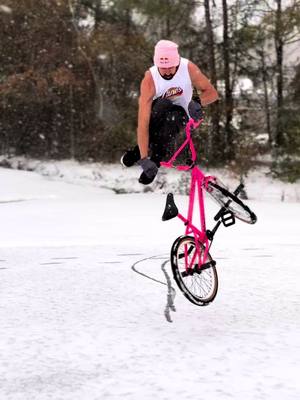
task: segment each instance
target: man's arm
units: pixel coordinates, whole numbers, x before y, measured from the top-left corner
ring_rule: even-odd
[[[141,157],[142,159],[148,156],[149,138],[149,124],[150,120],[152,103],[155,92],[155,87],[150,71],[147,71],[141,83],[140,89],[139,106],[138,117],[137,140],[140,151]]]
[[[189,73],[191,78],[192,84],[196,89],[201,91],[200,99],[203,106],[205,106],[218,100],[219,98],[218,94],[216,90],[209,80],[194,63],[190,62],[189,61],[188,67]]]

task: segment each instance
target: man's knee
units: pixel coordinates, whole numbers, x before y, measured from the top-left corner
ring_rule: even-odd
[[[174,108],[166,113],[166,123],[175,127],[177,127],[179,128],[185,125],[188,119],[187,115],[185,111],[182,107],[177,107],[179,108]]]

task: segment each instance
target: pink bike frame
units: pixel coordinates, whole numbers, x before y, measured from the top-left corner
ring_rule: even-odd
[[[191,234],[195,237],[196,251],[188,266],[186,261],[186,269],[190,268],[195,262],[195,258],[198,254],[198,265],[201,266],[206,262],[209,249],[209,241],[206,232],[205,213],[203,188],[207,187],[208,182],[215,179],[213,176],[205,176],[201,170],[194,164],[197,156],[191,137],[191,130],[197,128],[203,120],[196,122],[192,119],[190,119],[187,124],[185,130],[186,134],[186,138],[184,142],[174,154],[168,162],[161,162],[161,166],[168,168],[175,168],[179,170],[191,170],[191,180],[189,196],[189,202],[187,219],[182,214],[178,213],[177,217],[184,222],[185,226],[186,226],[185,235]],[[181,152],[188,144],[191,152],[193,164],[192,166],[174,166],[173,163]],[[199,214],[200,218],[199,229],[193,223],[193,217],[196,193],[198,196]],[[200,243],[203,243],[205,249],[204,253],[200,248]],[[187,262],[188,257],[186,253],[185,257]]]

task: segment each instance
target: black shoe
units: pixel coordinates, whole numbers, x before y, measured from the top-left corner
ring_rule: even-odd
[[[142,171],[142,175],[141,173],[139,180],[139,183],[146,185],[150,184],[151,183],[152,183],[156,176],[155,174],[154,176],[150,178],[143,172]]]
[[[125,167],[130,167],[134,165],[140,158],[140,156],[139,149],[138,151],[135,147],[133,150],[129,150],[125,152],[122,156],[120,160],[120,163]]]

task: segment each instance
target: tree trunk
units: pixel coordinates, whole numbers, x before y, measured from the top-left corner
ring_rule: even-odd
[[[270,107],[268,91],[268,79],[266,66],[265,59],[265,52],[263,48],[262,49],[260,53],[262,69],[262,76],[264,92],[264,103],[265,115],[266,125],[268,136],[268,140],[270,148],[271,148],[273,139],[272,137],[271,124]]]
[[[74,109],[73,102],[73,88],[71,84],[69,87],[69,93],[70,113],[70,125],[69,129],[70,145],[70,157],[71,159],[75,159],[75,144],[74,125],[74,114],[73,107]]]
[[[283,111],[283,50],[282,27],[282,0],[276,0],[277,6],[276,12],[275,27],[275,36],[276,62],[276,75],[277,97],[276,122],[275,145],[277,149],[284,145],[283,128],[283,123],[282,119]]]
[[[224,144],[222,139],[220,136],[220,110],[218,102],[211,105],[212,125],[212,132],[210,136],[211,139],[208,151],[209,157],[212,160],[219,161],[222,157],[222,151],[224,148]],[[208,46],[209,60],[209,74],[213,85],[217,90],[217,74],[216,70],[215,49],[215,45],[214,36],[211,18],[210,7],[210,0],[205,0],[204,3],[205,11],[206,29]]]
[[[101,0],[97,2],[94,7],[95,15],[95,29],[97,29],[102,21],[103,17],[102,8],[102,2]]]
[[[171,25],[170,16],[168,12],[165,17],[165,34],[166,38],[170,38],[171,34]],[[170,2],[169,0],[166,1],[168,8],[170,8],[171,7]]]
[[[229,46],[228,23],[228,13],[227,0],[222,0],[223,12],[223,54],[224,70],[225,92],[225,150],[226,156],[229,160],[234,158],[234,148],[232,123],[233,113],[233,98],[230,77],[230,50]]]

